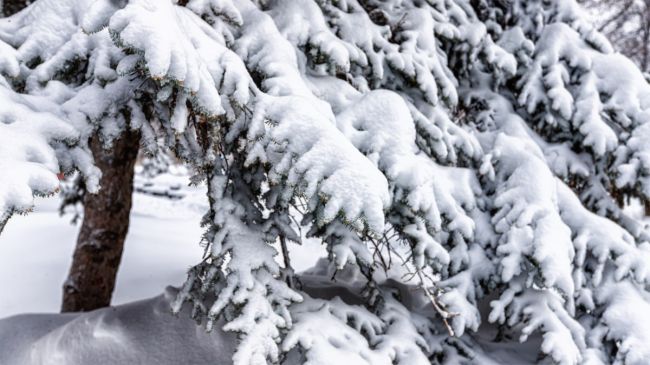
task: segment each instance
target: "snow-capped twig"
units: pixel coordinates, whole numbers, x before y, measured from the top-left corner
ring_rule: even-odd
[[[416,273],[420,281],[420,289],[422,289],[425,294],[438,314],[442,317],[444,324],[450,336],[455,337],[455,333],[448,320],[449,319],[459,315],[458,313],[448,311],[444,307],[438,300],[435,295],[431,291],[425,284],[424,276],[421,270],[417,270]]]

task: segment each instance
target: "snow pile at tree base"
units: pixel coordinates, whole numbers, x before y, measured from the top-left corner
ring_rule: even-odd
[[[177,291],[169,286],[164,294],[153,298],[85,313],[71,314],[31,314],[15,316],[0,320],[0,364],[23,365],[41,364],[46,365],[70,365],[149,364],[168,365],[221,363],[217,359],[228,360],[234,351],[235,337],[231,334],[226,334],[220,331],[208,333],[185,313],[177,318],[172,317],[169,301],[175,297]]]
[[[23,365],[86,365],[149,364],[164,365],[230,364],[236,345],[236,335],[221,331],[222,321],[209,333],[190,318],[188,307],[177,318],[170,313],[170,303],[178,293],[176,288],[168,287],[163,294],[153,298],[84,313],[60,314],[28,314],[15,316],[0,320],[0,364]],[[519,344],[515,342],[491,342],[496,333],[487,328],[470,336],[464,335],[461,340],[473,354],[472,364],[492,365],[501,364],[534,364],[537,354],[535,343]],[[340,297],[349,304],[355,304],[361,300],[352,288],[341,285],[323,285],[326,278],[305,273],[301,278],[305,289],[311,296],[326,298]],[[465,360],[450,358],[441,360],[443,364],[466,364]],[[289,357],[285,364],[293,365]]]

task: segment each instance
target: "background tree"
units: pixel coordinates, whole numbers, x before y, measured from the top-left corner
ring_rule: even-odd
[[[236,333],[239,345],[232,358],[235,364],[334,362],[338,359],[371,364],[467,363],[480,348],[476,331],[495,329],[497,343],[515,338],[539,349],[541,361],[565,364],[642,364],[650,355],[645,345],[650,329],[635,316],[650,309],[650,237],[647,225],[622,211],[617,197],[650,198],[648,146],[650,87],[630,59],[614,53],[609,42],[589,24],[582,9],[573,0],[447,0],[433,1],[191,0],[183,8],[173,1],[150,0],[108,1],[40,0],[18,19],[0,22],[1,51],[5,109],[0,109],[4,130],[34,137],[12,151],[40,147],[41,154],[1,152],[19,174],[0,181],[5,215],[28,208],[31,192],[47,193],[57,188],[46,172],[78,167],[90,192],[98,189],[97,173],[88,162],[94,140],[115,147],[123,133],[139,134],[142,148],[162,143],[195,170],[194,180],[207,183],[210,207],[203,220],[205,258],[192,269],[172,308],[177,312],[188,302],[195,316],[211,330],[221,317],[226,323],[222,330]],[[330,266],[310,275],[295,276],[285,254],[305,237],[319,238],[328,249]],[[357,295],[356,301],[333,298],[326,291],[333,278]],[[29,116],[40,112],[55,120],[46,130],[37,118],[31,131]],[[39,101],[32,112],[10,115],[30,100]]]
[[[617,50],[621,52],[636,62],[641,69],[647,73],[650,69],[650,3],[645,0],[582,0],[582,2],[593,14],[598,30],[607,36]]]

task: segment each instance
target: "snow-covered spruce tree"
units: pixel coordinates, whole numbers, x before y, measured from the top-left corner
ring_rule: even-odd
[[[88,140],[95,137],[108,146],[126,129],[139,133],[143,149],[163,143],[195,170],[195,181],[207,181],[210,209],[205,216],[205,259],[191,270],[172,309],[178,312],[189,301],[195,317],[211,329],[223,317],[226,331],[236,332],[240,343],[232,358],[235,364],[285,363],[432,364],[482,363],[491,350],[515,337],[524,352],[534,348],[541,363],[578,364],[646,364],[649,358],[650,325],[639,318],[650,309],[650,236],[647,227],[619,207],[624,198],[650,199],[650,155],[644,142],[650,137],[650,86],[629,59],[612,52],[610,44],[590,26],[575,0],[338,0],[191,0],[180,4],[166,0],[97,1],[39,0],[15,18],[0,21],[3,110],[0,138],[15,132],[14,146],[1,143],[0,163],[16,173],[0,179],[4,215],[28,209],[30,192],[45,194],[57,189],[51,175],[59,168],[79,168],[91,192],[97,189],[97,174],[89,163]],[[290,265],[291,246],[308,237],[320,239],[328,250],[331,267],[296,276]]]

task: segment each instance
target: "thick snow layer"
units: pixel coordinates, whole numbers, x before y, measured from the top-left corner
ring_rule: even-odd
[[[0,364],[23,365],[41,364],[46,365],[70,365],[147,364],[170,365],[220,363],[214,360],[227,358],[234,350],[235,336],[218,331],[208,333],[189,318],[189,313],[181,313],[181,317],[175,318],[171,313],[169,302],[175,295],[175,291],[171,288],[162,295],[149,299],[81,314],[36,314],[15,316],[0,321]]]
[[[191,318],[187,309],[175,317],[171,314],[170,303],[176,296],[177,290],[169,286],[162,294],[152,298],[86,313],[70,314],[29,314],[15,316],[0,320],[0,364],[23,365],[41,364],[46,365],[112,365],[116,364],[171,365],[228,364],[235,348],[235,336],[220,330],[224,323],[219,321],[214,331],[208,333]],[[474,364],[489,365],[503,364],[522,365],[533,364],[537,353],[535,342],[524,345],[512,343],[491,343],[496,333],[488,327],[471,338],[464,337],[470,343]],[[341,298],[331,302],[333,315],[340,315],[337,311],[353,308],[362,313],[363,309],[355,305],[361,300],[354,292],[355,288],[325,283],[327,278],[309,273],[301,277],[306,291],[316,298],[309,301],[317,305],[322,299]],[[340,363],[375,365],[362,358],[354,359],[346,354],[345,347],[337,346],[337,351],[343,356]],[[358,334],[358,346],[369,346],[364,338]],[[287,365],[297,364],[290,356],[286,361]],[[452,358],[447,363],[458,364]],[[319,322],[319,326],[327,325]]]

